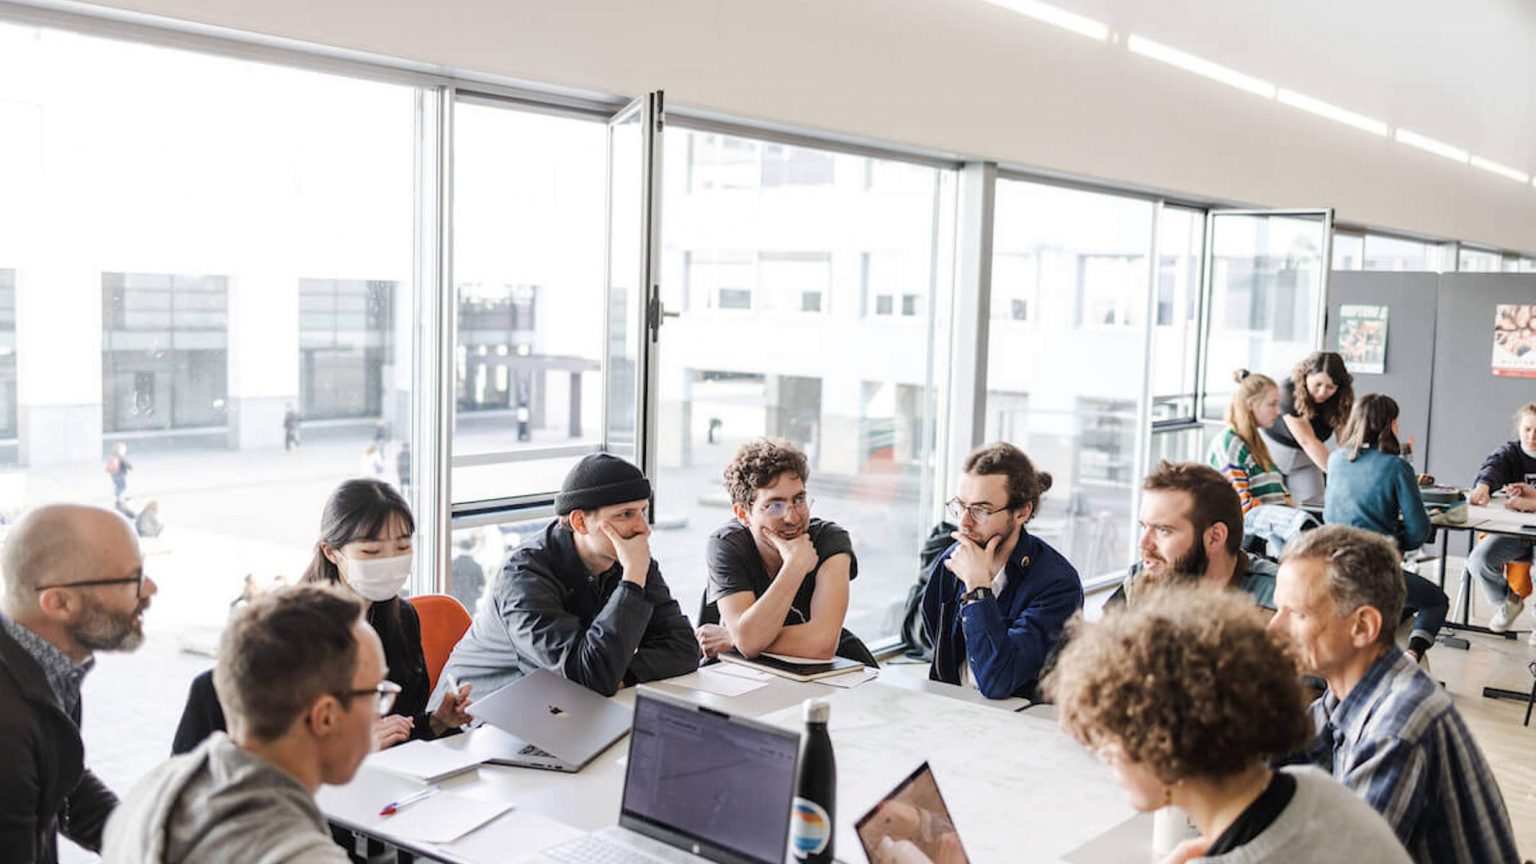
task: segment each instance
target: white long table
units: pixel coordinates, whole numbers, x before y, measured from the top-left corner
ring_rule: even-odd
[[[1469,557],[1477,541],[1477,534],[1483,533],[1514,537],[1536,542],[1536,531],[1525,530],[1524,525],[1536,526],[1536,514],[1508,509],[1498,498],[1495,502],[1484,506],[1468,505],[1465,523],[1449,523],[1439,514],[1431,519],[1432,524],[1442,531],[1438,576],[1440,587],[1444,591],[1446,582],[1446,564],[1449,554],[1449,534],[1453,531],[1467,531],[1467,552]],[[1457,591],[1455,605],[1446,622],[1448,627],[1512,639],[1518,637],[1513,629],[1500,634],[1470,622],[1472,575],[1464,569]],[[1527,692],[1485,685],[1482,692],[1485,698],[1527,701],[1531,698]],[[1457,647],[1468,647],[1463,643]],[[1456,620],[1458,611],[1460,620]]]
[[[838,766],[837,843],[839,861],[865,864],[852,824],[923,760],[930,762],[973,864],[1000,864],[1022,860],[1099,864],[1147,860],[1150,848],[1150,818],[1136,817],[1109,771],[1058,729],[1049,710],[1023,708],[1024,700],[987,701],[974,691],[887,672],[879,679],[849,690],[777,679],[750,694],[729,698],[691,689],[692,674],[654,685],[713,708],[799,729],[803,699],[821,697],[831,702],[831,728]],[[443,781],[445,791],[472,798],[513,803],[512,811],[450,845],[425,845],[392,835],[378,809],[424,786],[419,782],[365,765],[347,787],[324,787],[317,797],[332,823],[420,856],[458,864],[516,862],[580,833],[617,823],[628,738],[615,744],[577,774],[485,765]],[[632,705],[633,689],[613,698]]]

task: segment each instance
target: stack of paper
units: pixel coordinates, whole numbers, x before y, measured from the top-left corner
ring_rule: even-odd
[[[371,766],[428,783],[474,768],[484,760],[468,747],[470,735],[457,735],[433,741],[418,740],[412,741],[371,754],[366,761]]]

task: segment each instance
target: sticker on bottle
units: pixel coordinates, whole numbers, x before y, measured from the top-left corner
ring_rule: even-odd
[[[821,853],[827,846],[832,834],[832,823],[825,809],[815,802],[796,796],[793,802],[791,831],[791,846],[796,857],[801,858]]]

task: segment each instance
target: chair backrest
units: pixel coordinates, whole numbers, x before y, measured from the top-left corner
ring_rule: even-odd
[[[421,640],[431,688],[436,688],[438,678],[452,651],[471,624],[471,617],[463,605],[453,596],[442,594],[431,594],[411,598],[410,602],[417,612],[421,626]]]

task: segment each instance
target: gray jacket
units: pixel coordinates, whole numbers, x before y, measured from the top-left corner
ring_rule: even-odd
[[[1362,799],[1321,770],[1308,766],[1284,768],[1298,783],[1291,800],[1271,825],[1251,841],[1226,854],[1193,860],[1213,864],[1288,864],[1293,861],[1314,864],[1411,864],[1411,859],[1386,821]]]
[[[619,564],[597,576],[590,576],[576,549],[572,531],[554,522],[540,535],[511,552],[469,628],[450,656],[430,704],[438,704],[450,674],[482,697],[536,668],[545,668],[608,697],[622,686],[675,676],[696,670],[700,655],[692,625],[670,593],[653,558],[643,590],[623,580]]]
[[[235,860],[247,864],[347,864],[347,856],[332,839],[325,820],[308,789],[286,771],[234,744],[223,732],[215,733],[188,754],[174,757],[146,776],[121,803],[107,825],[102,853],[103,864],[216,864]]]

